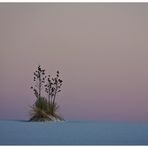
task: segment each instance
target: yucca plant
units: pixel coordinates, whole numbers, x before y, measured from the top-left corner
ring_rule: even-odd
[[[37,70],[34,73],[34,77],[35,85],[30,87],[32,88],[37,99],[31,108],[30,117],[31,115],[30,121],[44,121],[49,120],[53,121],[58,120],[64,120],[57,112],[59,107],[56,102],[55,100],[57,93],[61,91],[60,89],[63,81],[60,79],[59,78],[59,71],[57,71],[57,76],[54,78],[50,79],[50,75],[48,75],[47,81],[46,85],[42,85],[44,84],[46,79],[45,70],[40,67],[42,66],[39,65]],[[48,96],[48,100],[44,97],[41,96],[41,91],[42,91],[45,86],[45,91]]]

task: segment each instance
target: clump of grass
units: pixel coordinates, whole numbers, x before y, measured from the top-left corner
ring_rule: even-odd
[[[33,106],[31,107],[32,109],[30,113],[31,119],[30,117],[30,121],[55,121],[64,120],[59,114],[58,116],[58,111],[57,113],[59,106],[58,107],[57,103],[54,103],[48,102],[46,98],[42,97],[38,98],[40,99],[37,99]]]

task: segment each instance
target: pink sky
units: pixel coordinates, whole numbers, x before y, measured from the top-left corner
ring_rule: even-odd
[[[56,74],[56,70],[60,70],[61,77],[64,81],[62,91],[57,98],[60,107],[59,111],[66,120],[88,120],[111,121],[134,121],[139,122],[148,121],[148,26],[148,4],[0,4],[0,69],[0,119],[29,119],[29,108],[35,100],[33,93],[30,89],[33,79],[33,73],[39,63],[46,69],[48,73],[52,75]]]

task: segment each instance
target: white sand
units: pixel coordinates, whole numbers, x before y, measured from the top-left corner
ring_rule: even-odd
[[[34,122],[12,121],[0,121],[0,144],[3,145],[58,145],[123,145],[148,145],[148,124],[142,124],[124,123],[126,124],[120,123],[112,123],[90,122],[74,122],[70,121],[60,122]]]

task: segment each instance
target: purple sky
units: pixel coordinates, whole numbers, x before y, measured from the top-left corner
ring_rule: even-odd
[[[48,73],[52,75],[56,74],[56,70],[60,70],[61,77],[64,81],[62,91],[57,98],[60,108],[59,112],[67,120],[88,120],[111,121],[123,121],[148,122],[148,4],[66,4],[0,4],[0,82],[0,119],[29,119],[29,108],[35,100],[33,93],[30,89],[33,79],[33,73],[39,63],[46,69]]]

